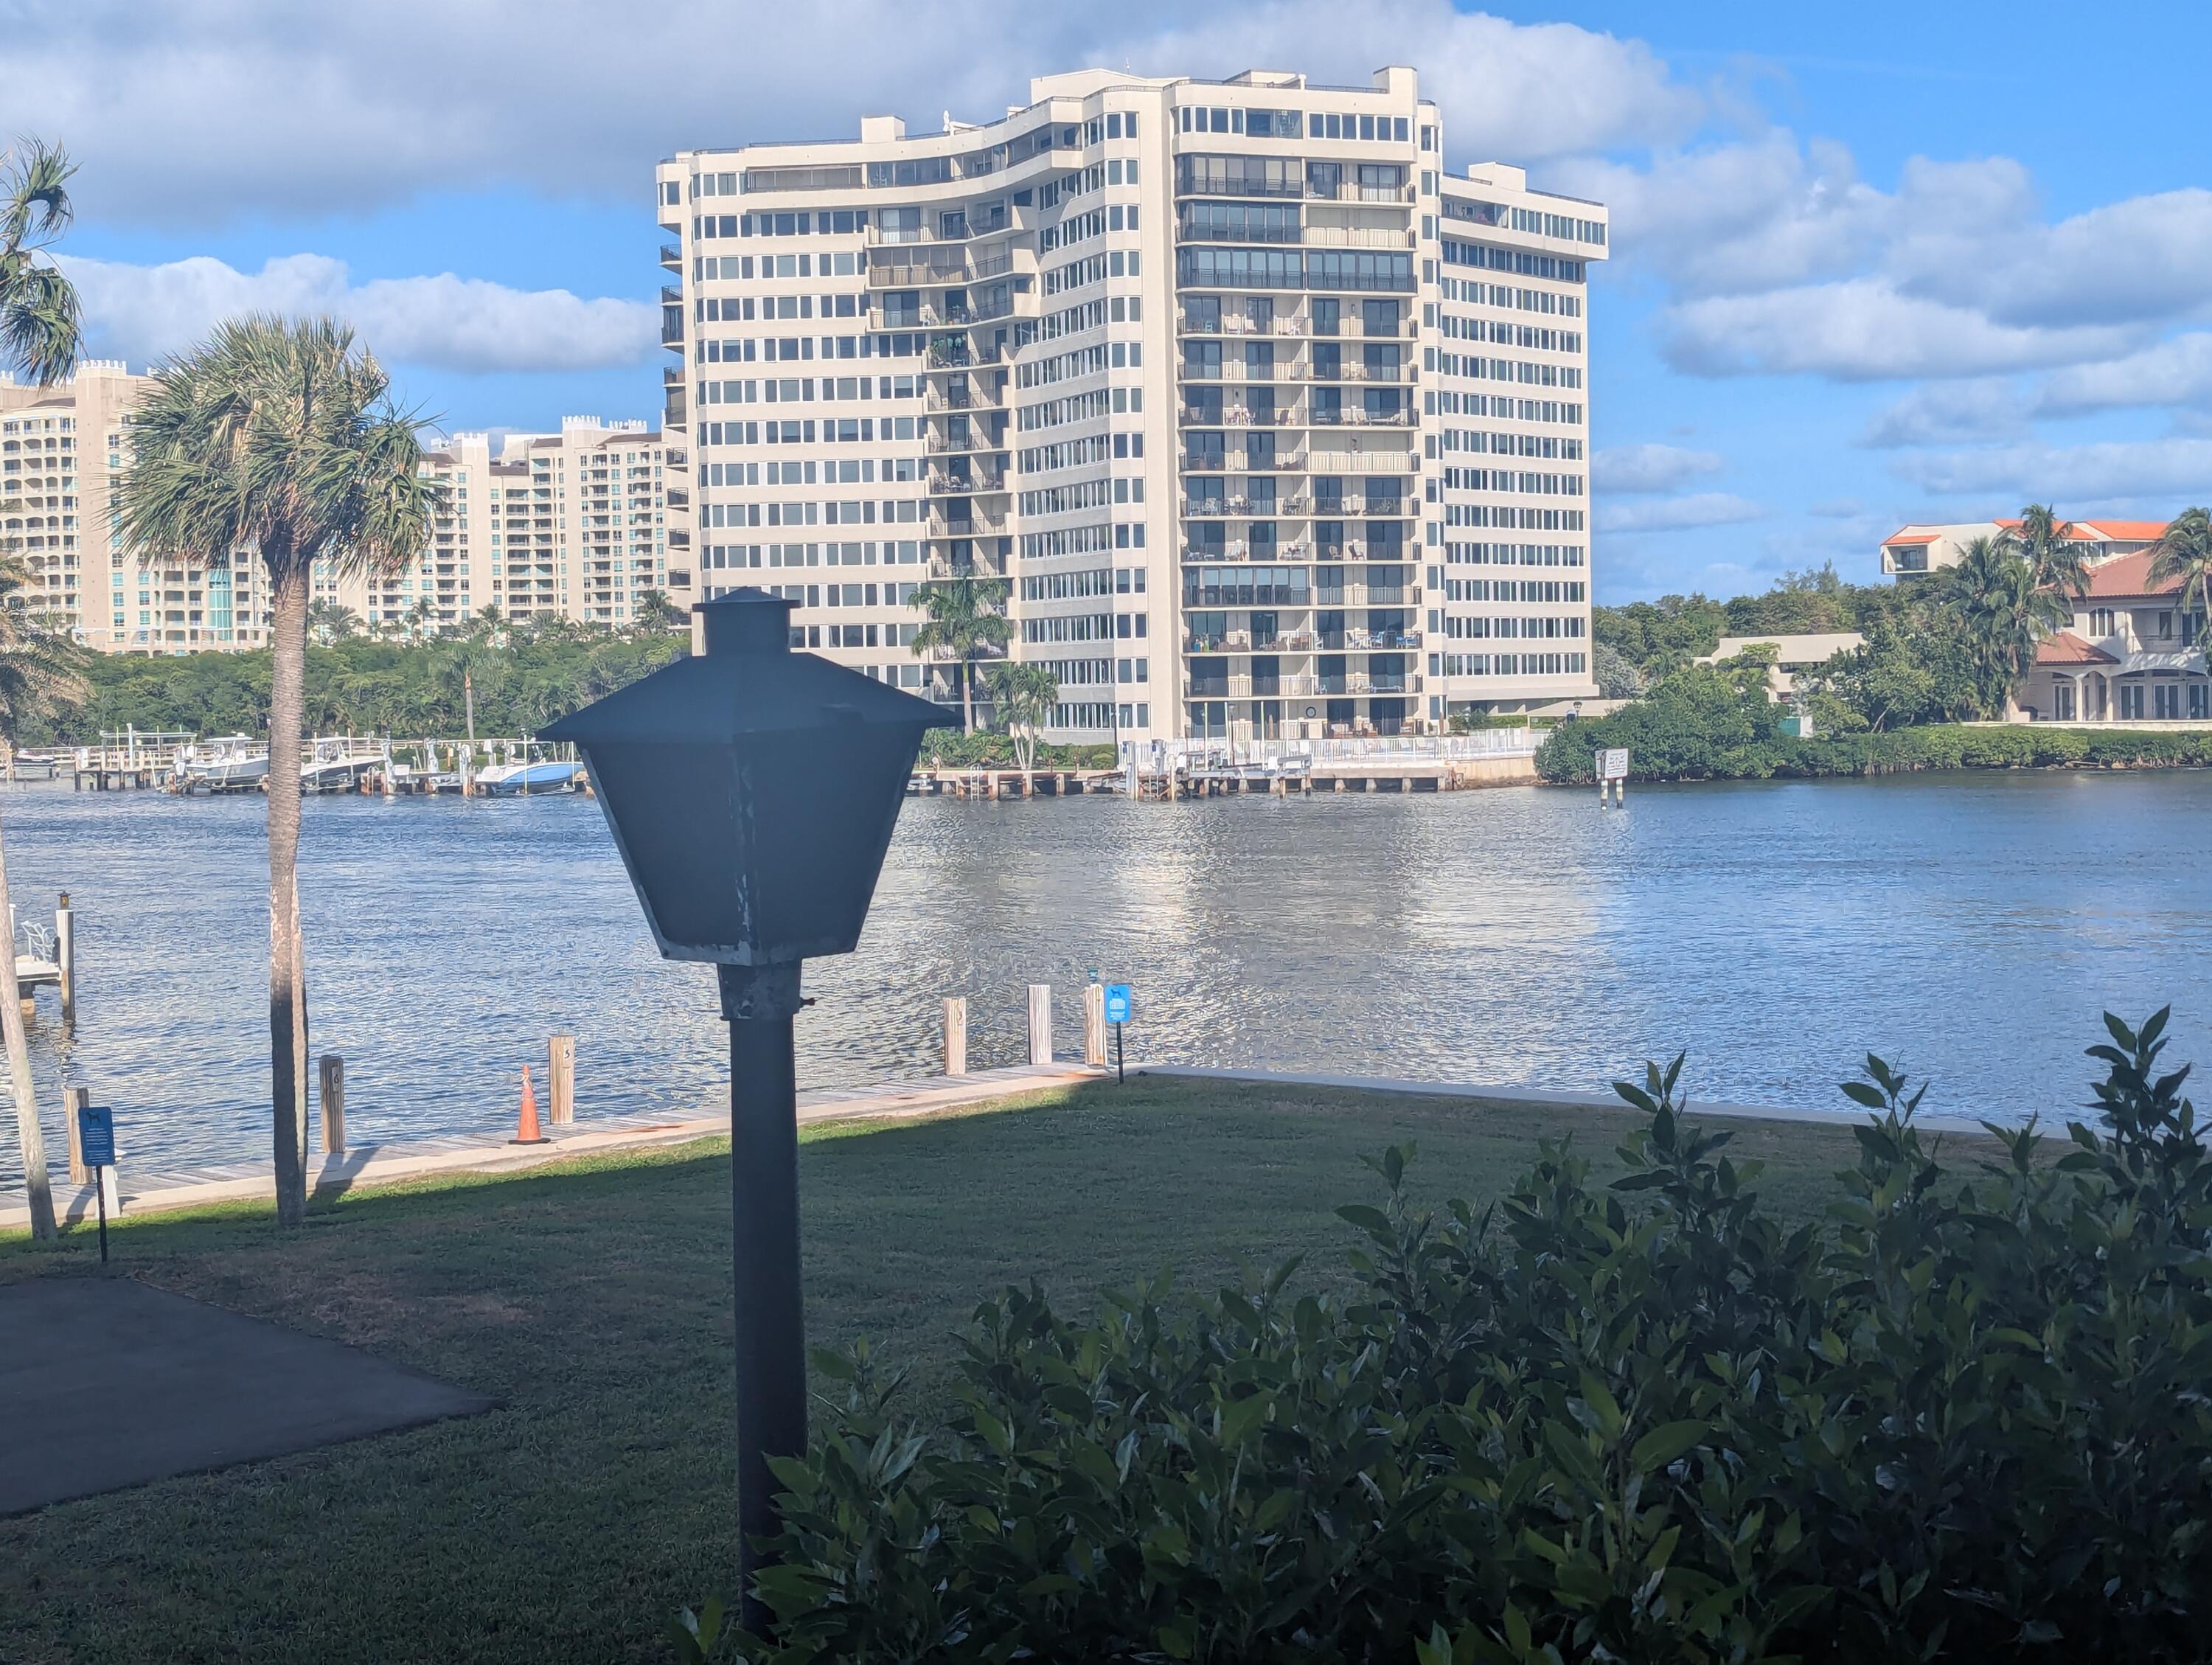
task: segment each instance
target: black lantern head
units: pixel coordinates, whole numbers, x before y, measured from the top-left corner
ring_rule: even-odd
[[[924,732],[943,721],[938,707],[813,654],[791,653],[790,600],[747,587],[701,605],[705,648],[555,722],[543,737],[577,745],[662,955],[750,968],[792,967],[805,957],[850,952],[856,944]]]

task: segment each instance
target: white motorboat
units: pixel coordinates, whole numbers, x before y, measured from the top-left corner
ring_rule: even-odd
[[[197,743],[178,761],[178,780],[182,789],[221,792],[254,790],[262,787],[269,770],[267,747],[248,736],[236,735]]]

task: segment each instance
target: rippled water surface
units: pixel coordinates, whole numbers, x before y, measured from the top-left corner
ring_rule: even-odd
[[[2176,1005],[2179,1055],[2208,1060],[2203,862],[2212,775],[1988,775],[1637,790],[1624,811],[1600,811],[1584,793],[1534,789],[1142,805],[1106,797],[997,805],[917,800],[907,805],[859,953],[811,969],[799,1043],[802,1085],[853,1084],[932,1072],[942,995],[969,996],[973,1063],[1016,1061],[1026,983],[1051,981],[1061,1050],[1079,1047],[1079,988],[1092,968],[1136,986],[1133,1051],[1176,1060],[1592,1088],[1650,1057],[1689,1049],[1688,1077],[1704,1095],[1825,1107],[1869,1048],[1936,1083],[1929,1105],[2015,1119],[2080,1103],[2098,1012]],[[556,1030],[578,1036],[578,1114],[702,1108],[721,1090],[725,1045],[708,970],[656,957],[595,804],[570,799],[319,799],[307,805],[301,883],[314,1049],[347,1057],[349,1126],[357,1141],[511,1123],[519,1070]],[[61,1081],[84,1080],[116,1108],[122,1143],[140,1170],[266,1155],[265,862],[260,799],[179,800],[156,793],[74,794],[62,783],[0,793],[11,884],[22,915],[43,920],[64,887],[78,908],[82,993],[76,1036],[62,1036],[50,992],[33,1026],[34,1068],[50,1141],[58,1147]],[[0,1181],[21,1183],[11,1138],[0,1149]]]

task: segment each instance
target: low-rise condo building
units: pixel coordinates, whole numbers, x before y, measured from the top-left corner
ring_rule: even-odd
[[[2075,722],[2201,721],[2212,720],[2212,680],[2208,680],[2203,611],[2181,606],[2179,579],[2153,582],[2155,547],[2167,529],[2165,522],[2104,519],[2071,522],[2058,528],[2062,536],[2087,548],[2089,580],[2085,594],[2070,598],[2071,623],[2039,643],[2032,670],[2013,697],[2019,714],[2031,720]],[[1973,539],[2019,534],[2022,522],[2014,518],[1949,526],[1911,525],[1882,542],[1883,571],[1913,580],[1956,564]]]
[[[1881,542],[1881,569],[1885,574],[1911,580],[1956,565],[1974,539],[2018,533],[2022,521],[2012,517],[1982,522],[1942,525],[1910,524]],[[2089,544],[2099,560],[2147,549],[2163,534],[2166,523],[2112,520],[2075,522],[2061,530],[2067,538]]]
[[[1007,643],[980,650],[1050,666],[1060,690],[1052,739],[1316,737],[1437,729],[1458,711],[1520,708],[1596,691],[1589,672],[1587,271],[1607,252],[1604,209],[1531,190],[1520,169],[1489,165],[1445,174],[1442,118],[1409,69],[1384,70],[1365,88],[1321,87],[1296,74],[1254,70],[1218,83],[1092,70],[1033,81],[1030,103],[993,122],[910,137],[897,118],[866,118],[856,139],[684,150],[658,168],[668,370],[665,428],[693,458],[692,537],[699,594],[760,584],[790,597],[804,644],[886,682],[954,699],[953,665],[913,651],[926,602],[961,586],[1006,620]]]
[[[2086,595],[2072,599],[2073,626],[2039,643],[2033,668],[2016,702],[2032,719],[2059,721],[2203,721],[2212,719],[2212,679],[2208,679],[2203,612],[2181,607],[2179,578],[2154,583],[2149,575],[2154,555],[2146,546],[2100,560],[2092,569]]]

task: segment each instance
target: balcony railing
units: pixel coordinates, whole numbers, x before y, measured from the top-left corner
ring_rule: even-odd
[[[1300,242],[1306,247],[1396,249],[1413,247],[1418,242],[1418,234],[1411,228],[1404,230],[1377,228],[1310,227],[1304,228]]]
[[[659,262],[665,268],[680,271],[682,268],[682,251],[679,245],[663,245],[659,250]]]
[[[1004,493],[1006,489],[1004,474],[998,470],[980,470],[963,476],[933,470],[928,477],[927,488],[932,495],[953,496]]]
[[[1285,338],[1407,340],[1417,336],[1419,328],[1417,319],[1403,316],[1396,325],[1369,328],[1359,316],[1340,317],[1336,329],[1316,331],[1308,319],[1295,316],[1278,317],[1266,328],[1255,326],[1247,319],[1234,316],[1196,323],[1187,314],[1178,319],[1179,331],[1188,336],[1260,339]]]

